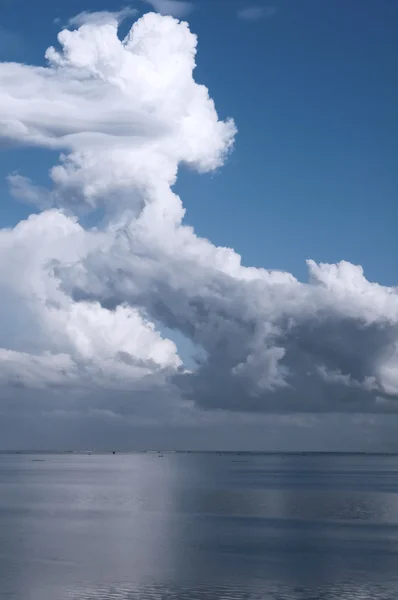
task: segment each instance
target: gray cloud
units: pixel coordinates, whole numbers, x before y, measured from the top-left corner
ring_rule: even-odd
[[[204,349],[207,359],[195,372],[175,375],[174,382],[191,398],[204,407],[234,410],[289,411],[371,411],[396,410],[395,402],[377,403],[376,397],[396,398],[397,390],[389,380],[387,364],[396,360],[397,320],[396,292],[387,290],[377,297],[383,288],[367,282],[359,268],[343,262],[330,272],[328,265],[318,266],[311,263],[312,283],[302,284],[287,275],[258,271],[257,278],[245,280],[217,269],[216,248],[206,264],[196,258],[190,260],[181,254],[175,232],[176,250],[164,260],[164,249],[147,257],[140,251],[137,231],[130,233],[136,244],[129,255],[124,241],[118,240],[115,248],[107,249],[106,256],[96,253],[79,266],[79,272],[72,271],[69,284],[67,272],[62,273],[64,284],[77,300],[101,299],[102,305],[112,309],[121,302],[144,307],[150,317],[180,331]],[[333,279],[336,274],[348,283],[358,279],[353,290],[337,288]],[[180,231],[186,243],[187,232]]]

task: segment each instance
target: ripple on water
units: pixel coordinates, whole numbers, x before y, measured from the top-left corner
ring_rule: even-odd
[[[337,585],[323,585],[322,589],[311,587],[298,587],[263,585],[259,583],[250,587],[242,587],[231,585],[201,585],[193,587],[156,585],[140,586],[125,585],[105,586],[84,586],[65,591],[61,596],[57,595],[58,600],[396,600],[398,596],[398,587],[396,583],[384,584],[362,584],[344,583]],[[48,598],[44,594],[41,598]]]

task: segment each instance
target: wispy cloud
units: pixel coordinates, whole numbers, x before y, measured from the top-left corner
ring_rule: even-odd
[[[84,11],[80,13],[69,19],[68,26],[80,27],[82,25],[89,23],[95,24],[97,25],[110,19],[120,22],[126,18],[136,15],[138,11],[134,8],[126,7],[118,11],[110,12],[106,11],[96,12]]]
[[[191,13],[194,8],[194,4],[186,0],[143,0],[148,4],[150,4],[155,11],[162,15],[170,15],[177,18],[181,18],[186,16]]]
[[[270,18],[277,13],[277,7],[273,6],[250,6],[238,10],[237,14],[238,18],[248,21],[256,21],[262,19]]]

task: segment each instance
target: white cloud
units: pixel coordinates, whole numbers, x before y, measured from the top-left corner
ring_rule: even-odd
[[[207,89],[193,80],[197,40],[186,24],[151,12],[138,20],[124,40],[118,39],[116,15],[108,14],[75,22],[79,29],[59,33],[60,50],[47,49],[48,67],[0,63],[0,137],[25,145],[46,147],[62,153],[50,173],[52,188],[37,186],[21,174],[11,174],[9,180],[13,194],[38,206],[42,212],[0,233],[0,289],[2,296],[2,327],[0,331],[0,382],[4,411],[32,411],[32,397],[45,413],[86,410],[131,416],[143,422],[177,424],[210,423],[202,408],[225,411],[316,412],[396,411],[398,355],[398,290],[367,281],[360,267],[343,262],[333,266],[308,261],[309,283],[300,283],[291,274],[242,266],[240,256],[230,248],[218,248],[181,223],[185,212],[180,199],[172,190],[181,162],[201,172],[220,168],[233,145],[236,129],[232,120],[220,121]],[[174,343],[160,335],[153,323],[179,331],[204,352],[197,370],[184,371]],[[104,216],[97,228],[86,230],[78,220],[82,212],[100,208]]]
[[[56,210],[47,210],[20,223],[13,229],[0,231],[0,288],[2,296],[2,327],[0,333],[0,344],[4,347],[0,355],[0,383],[4,386],[18,384],[26,389],[59,388],[96,389],[99,384],[106,389],[127,389],[138,380],[166,369],[176,370],[181,363],[173,342],[164,339],[137,309],[120,306],[114,311],[107,310],[96,303],[76,303],[60,289],[60,283],[54,276],[54,265],[66,264],[70,266],[79,262],[89,251],[106,247],[106,233],[88,233],[73,219]]]
[[[187,16],[191,13],[194,8],[194,3],[189,1],[183,0],[142,0],[148,4],[150,4],[155,11],[162,15],[170,15],[176,18],[183,18]]]
[[[162,182],[168,186],[174,182],[178,163],[185,162],[203,171],[215,169],[222,164],[224,156],[232,144],[235,129],[232,121],[221,122],[205,87],[195,83],[192,77],[197,41],[184,23],[179,24],[170,17],[161,18],[151,12],[139,20],[122,43],[117,36],[117,22],[111,19],[94,24],[86,23],[75,31],[64,30],[58,35],[63,53],[49,47],[46,54],[51,66],[47,69],[6,63],[1,65],[1,76],[6,85],[0,90],[0,136],[26,144],[67,151],[50,175],[54,182],[53,205],[86,206],[91,208],[98,203],[121,212],[122,197],[127,194],[127,204],[132,208],[132,196],[139,207],[142,200],[140,192],[151,182]],[[35,192],[27,180],[12,180],[23,194],[33,199]],[[118,194],[117,207],[114,195],[116,188]]]
[[[273,6],[249,6],[238,10],[237,14],[238,18],[248,21],[255,21],[260,20],[265,18],[269,18],[275,15],[277,11],[277,8]]]

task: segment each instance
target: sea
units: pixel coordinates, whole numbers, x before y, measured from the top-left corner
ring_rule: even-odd
[[[67,454],[0,454],[0,599],[15,600],[345,600],[398,600],[398,455],[339,454],[152,453],[126,454],[71,453]]]

